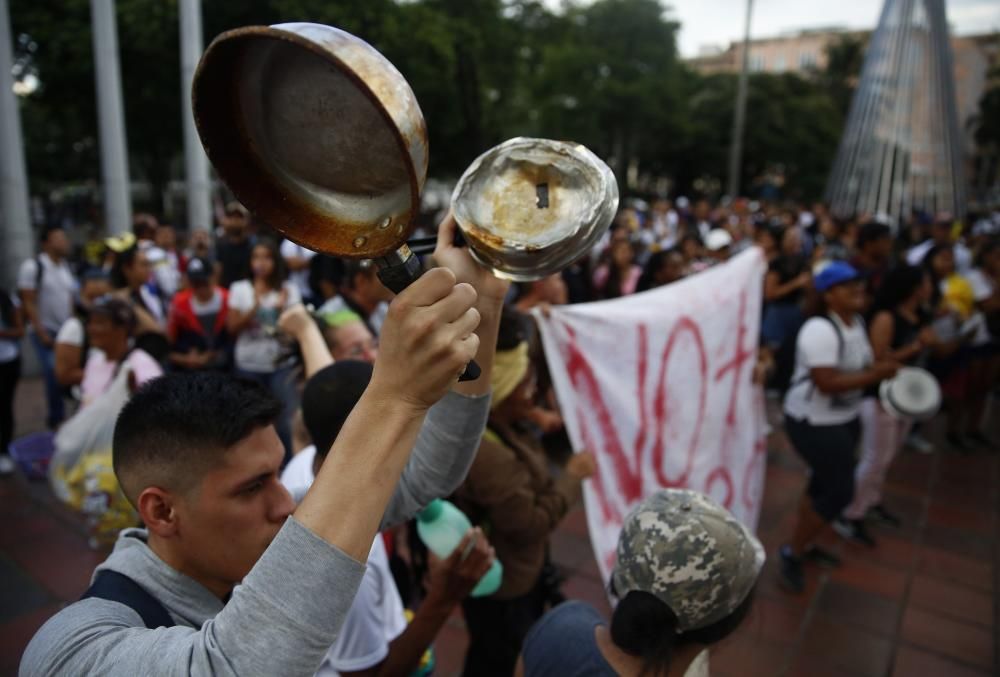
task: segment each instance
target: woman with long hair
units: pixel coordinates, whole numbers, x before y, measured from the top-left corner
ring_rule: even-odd
[[[864,390],[895,374],[898,364],[892,361],[875,361],[865,326],[860,314],[865,302],[864,287],[858,272],[846,262],[833,261],[816,274],[813,283],[818,295],[819,313],[804,323],[796,338],[795,365],[790,387],[784,399],[785,430],[794,449],[811,470],[807,491],[801,500],[792,537],[780,550],[780,567],[783,587],[798,594],[805,588],[804,561],[808,559],[836,564],[836,557],[816,547],[816,541],[828,525],[841,516],[854,497],[855,452],[860,438],[860,411]]]
[[[926,351],[938,343],[925,307],[931,296],[931,279],[922,268],[902,264],[887,275],[876,297],[869,328],[869,336],[875,360],[886,360],[908,365],[916,364]],[[913,421],[896,418],[883,408],[876,392],[870,391],[861,406],[862,435],[861,456],[855,472],[855,489],[854,498],[834,527],[842,536],[869,545],[875,545],[865,526],[866,517],[871,516],[886,524],[899,527],[901,521],[882,505],[882,489],[888,469],[907,438]]]
[[[674,248],[655,252],[648,259],[637,285],[637,291],[644,291],[676,282],[685,276],[685,265],[684,258],[678,250]]]
[[[129,236],[116,240],[118,246],[110,247],[114,254],[110,276],[115,295],[129,303],[136,317],[136,326],[134,332],[135,344],[159,362],[165,361],[169,352],[169,346],[166,336],[166,310],[162,299],[150,286],[152,267],[143,248],[134,237]]]
[[[764,561],[764,551],[757,538],[720,505],[706,495],[686,489],[663,489],[645,499],[625,520],[617,545],[617,560],[611,575],[610,591],[618,600],[609,624],[595,608],[581,601],[562,603],[538,622],[527,636],[515,675],[529,677],[555,675],[570,677],[617,675],[625,676],[708,677],[709,648],[736,631],[752,607],[755,586]]]
[[[229,309],[227,319],[227,329],[230,335],[235,337],[234,360],[237,375],[256,381],[268,387],[285,405],[276,426],[278,434],[286,450],[286,460],[291,454],[291,418],[298,405],[298,398],[295,386],[293,359],[285,356],[286,350],[279,336],[278,319],[282,311],[301,301],[297,286],[287,281],[287,271],[276,244],[269,240],[261,240],[251,250],[251,278],[233,282],[229,292]]]
[[[613,239],[610,246],[608,261],[600,266],[595,270],[593,278],[594,290],[598,299],[610,299],[633,294],[636,290],[642,270],[635,262],[635,252],[632,245],[626,237],[618,237]]]
[[[975,349],[990,342],[982,316],[978,325],[974,317],[974,294],[970,282],[956,272],[954,249],[951,244],[931,246],[923,260],[923,265],[931,280],[931,309],[935,331],[943,343],[928,362],[928,368],[938,379],[941,384],[944,409],[946,413],[946,440],[955,451],[972,451],[963,436],[963,428],[966,421],[977,429],[982,416],[986,393],[975,393],[973,380],[974,362],[978,360]]]

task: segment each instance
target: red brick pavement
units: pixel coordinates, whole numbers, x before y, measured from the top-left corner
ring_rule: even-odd
[[[807,594],[794,598],[777,587],[774,551],[788,533],[805,478],[804,470],[780,435],[773,436],[759,533],[770,558],[761,577],[752,614],[736,634],[712,652],[711,673],[717,677],[792,676],[982,676],[1000,673],[997,622],[997,566],[1000,500],[997,449],[966,455],[904,453],[893,466],[887,488],[887,503],[905,518],[902,530],[877,530],[878,548],[868,549],[830,538],[827,544],[845,559],[838,570],[810,570]],[[86,586],[90,572],[104,555],[88,549],[80,521],[53,501],[44,484],[30,484],[20,477],[0,479],[0,656],[0,674],[14,674],[24,646],[40,624],[63,605],[76,599]],[[577,508],[568,515],[552,538],[552,556],[568,577],[564,589],[568,597],[584,599],[607,611],[607,600],[591,553],[583,509]],[[460,612],[454,613],[436,642],[439,675],[458,675],[467,640]],[[18,397],[20,434],[37,428],[41,395],[36,382],[24,383]],[[936,439],[936,425],[927,432]]]

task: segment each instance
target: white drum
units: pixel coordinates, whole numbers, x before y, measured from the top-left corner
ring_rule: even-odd
[[[896,418],[910,420],[926,420],[934,416],[940,408],[942,399],[941,390],[936,378],[926,370],[916,367],[902,367],[894,378],[882,382],[879,388],[880,401],[884,409]]]

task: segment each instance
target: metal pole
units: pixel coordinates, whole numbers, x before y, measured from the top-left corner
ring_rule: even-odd
[[[7,0],[0,0],[0,209],[0,233],[2,237],[2,284],[9,290],[13,289],[19,264],[33,254],[33,241],[30,217],[26,166],[22,141],[19,109],[12,87],[13,42],[10,28]]]
[[[732,198],[737,198],[740,188],[740,174],[742,155],[742,145],[744,128],[748,81],[751,19],[753,0],[747,0],[744,39],[743,44],[742,67],[739,76],[734,116],[729,163],[729,171],[727,193]]]
[[[130,187],[126,148],[126,140],[120,76],[115,9],[113,0],[91,0],[91,10],[100,140],[102,179],[104,186],[104,206],[105,224],[110,234],[121,234],[131,229],[131,210]]]
[[[200,0],[183,0],[179,3],[181,70],[181,93],[187,189],[187,229],[203,228],[211,230],[211,184],[209,178],[208,161],[200,142],[195,126],[191,101],[191,92],[194,73],[203,50],[203,42]]]

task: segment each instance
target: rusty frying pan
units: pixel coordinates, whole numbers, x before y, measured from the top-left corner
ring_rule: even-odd
[[[195,121],[203,145],[218,174],[243,204],[290,240],[313,250],[340,257],[375,260],[382,283],[398,294],[421,274],[419,259],[405,245],[419,208],[420,194],[427,174],[428,148],[426,124],[411,88],[396,68],[368,43],[338,28],[310,23],[290,23],[267,27],[244,27],[221,34],[206,50],[195,73],[192,96]],[[468,380],[478,378],[479,367],[470,362],[462,378]]]

